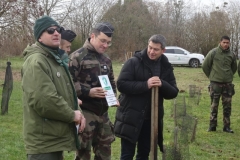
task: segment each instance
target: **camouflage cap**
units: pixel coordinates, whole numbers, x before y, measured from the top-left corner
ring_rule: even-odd
[[[100,22],[99,24],[98,22],[94,28],[95,29],[99,30],[98,31],[102,32],[109,37],[111,37],[114,31],[114,29],[112,25],[108,22]]]

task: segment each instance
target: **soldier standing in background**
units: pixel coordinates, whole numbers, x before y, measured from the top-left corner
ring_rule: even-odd
[[[71,48],[71,44],[74,39],[75,39],[76,35],[73,31],[69,30],[63,30],[61,34],[61,40],[59,48],[63,50],[66,50],[64,51],[68,54],[70,54]]]
[[[102,22],[104,23],[99,23],[93,28],[89,38],[84,43],[83,47],[74,52],[70,56],[69,69],[72,75],[77,95],[83,102],[81,107],[86,118],[86,126],[83,132],[79,134],[79,138],[81,142],[81,149],[77,151],[75,160],[91,160],[91,147],[93,147],[93,151],[95,155],[94,159],[101,160],[111,160],[111,144],[115,138],[113,132],[113,125],[110,120],[108,114],[108,106],[107,102],[105,98],[105,92],[101,86],[98,76],[103,75],[108,75],[111,84],[114,91],[116,95],[116,85],[114,79],[114,77],[111,60],[104,54],[106,50],[111,44],[112,36],[114,29],[112,25],[107,22]]]
[[[63,30],[61,33],[61,39],[60,43],[59,48],[65,51],[65,53],[61,54],[60,57],[63,62],[68,65],[69,61],[69,56],[71,49],[71,44],[74,39],[75,39],[76,35],[73,31],[69,30]]]
[[[207,55],[202,66],[203,71],[210,81],[209,92],[210,90],[211,104],[210,125],[208,131],[216,131],[217,123],[218,108],[220,99],[221,96],[222,98],[223,112],[223,125],[224,123],[223,131],[226,132],[230,133],[234,133],[232,129],[230,127],[230,118],[232,107],[231,105],[232,101],[232,97],[235,93],[234,88],[234,84],[232,84],[233,79],[233,75],[234,75],[237,69],[237,64],[235,56],[230,50],[229,45],[230,47],[230,38],[227,36],[222,36],[222,37],[218,46],[210,51]]]

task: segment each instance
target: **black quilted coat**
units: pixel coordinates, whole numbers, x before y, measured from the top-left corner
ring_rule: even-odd
[[[151,89],[149,89],[147,84],[147,80],[153,76],[151,65],[148,65],[147,60],[148,58],[147,53],[147,49],[139,52],[135,52],[134,57],[131,58],[124,64],[120,74],[117,81],[117,88],[121,93],[119,97],[120,107],[119,106],[116,113],[115,126],[114,131],[116,136],[122,138],[126,139],[133,143],[137,141],[144,119],[148,118],[152,115],[147,116],[146,113],[148,113],[151,106]],[[163,151],[163,133],[162,135],[163,127],[163,116],[164,114],[163,99],[171,99],[176,97],[178,93],[178,89],[176,85],[176,81],[173,72],[173,68],[165,55],[162,55],[160,61],[160,78],[162,82],[162,85],[159,89],[159,122],[158,143],[161,151]]]

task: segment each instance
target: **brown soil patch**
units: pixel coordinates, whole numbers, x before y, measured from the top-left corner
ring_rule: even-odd
[[[20,71],[12,71],[13,79],[15,81],[21,81],[21,75]],[[0,69],[0,82],[4,82],[5,78],[5,71],[1,71]]]

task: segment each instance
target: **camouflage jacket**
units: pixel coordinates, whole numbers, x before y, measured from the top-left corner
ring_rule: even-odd
[[[110,82],[115,93],[116,95],[116,85],[114,80],[114,76],[112,67],[112,63],[110,59],[104,54],[99,54],[90,43],[88,38],[84,43],[83,47],[77,50],[70,55],[69,69],[73,79],[78,98],[82,100],[82,102],[83,102],[81,107],[83,110],[87,110],[93,112],[97,115],[101,115],[106,112],[107,112],[108,108],[108,106],[107,102],[105,98],[93,98],[89,96],[90,89],[96,87],[101,87],[100,80],[99,82],[98,76],[101,75],[108,75]]]

